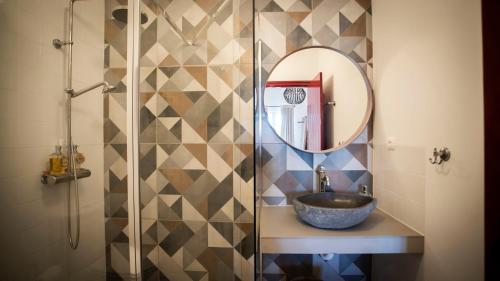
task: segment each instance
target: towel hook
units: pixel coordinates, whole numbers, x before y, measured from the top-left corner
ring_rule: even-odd
[[[437,148],[434,148],[433,153],[433,157],[429,158],[429,162],[434,165],[435,164],[439,165],[443,163],[444,162],[449,160],[451,156],[451,153],[448,148],[444,147],[445,148],[441,148],[438,152]]]

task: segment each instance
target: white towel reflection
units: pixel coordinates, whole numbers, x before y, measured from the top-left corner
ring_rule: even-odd
[[[276,128],[281,128],[281,134],[280,132],[281,137],[285,140],[286,143],[294,143],[294,106],[292,105],[281,105],[281,126]]]

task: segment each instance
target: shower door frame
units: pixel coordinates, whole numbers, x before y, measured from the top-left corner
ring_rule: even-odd
[[[129,255],[131,280],[142,280],[141,257],[141,241],[140,206],[139,187],[140,183],[139,172],[139,94],[140,76],[140,62],[139,58],[140,50],[140,0],[128,0],[127,48],[127,135],[127,172],[128,178],[127,183],[128,209]]]

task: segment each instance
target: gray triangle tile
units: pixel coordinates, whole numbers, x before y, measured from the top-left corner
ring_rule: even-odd
[[[233,195],[233,178],[232,174],[228,175],[208,196],[208,217],[211,217],[227,203],[227,201],[231,199]]]
[[[183,222],[179,222],[175,228],[170,230],[169,234],[164,240],[159,243],[160,246],[168,255],[173,256],[194,234],[188,226]]]
[[[286,197],[263,197],[263,199],[267,205],[279,205],[286,201]]]
[[[340,18],[340,34],[343,34],[346,29],[352,24],[342,13],[339,14]]]
[[[191,271],[186,271],[186,273],[190,276],[193,281],[197,281],[201,280],[208,275],[207,272]]]
[[[161,122],[157,122],[156,127],[157,128],[156,133],[156,137],[154,141],[156,141],[161,144],[176,144],[181,143],[182,131],[182,120],[179,120],[170,130],[165,127]]]
[[[287,35],[287,45],[290,44],[296,49],[309,45],[310,45],[311,35],[307,32],[300,26],[297,26],[296,28]],[[289,47],[287,49],[290,51]]]
[[[226,239],[227,242],[232,245],[233,243],[233,223],[231,222],[209,222],[211,226],[219,232],[224,239]]]
[[[340,170],[341,169],[352,159],[353,155],[346,149],[342,149],[328,154],[326,160],[322,163],[320,163],[329,169],[336,169]]]
[[[182,219],[182,200],[180,197],[176,202],[172,207],[172,208],[166,205],[162,200],[158,200],[158,219],[168,220],[172,220],[181,221]]]
[[[340,37],[328,26],[326,25],[320,29],[314,36],[314,39],[322,45],[327,46],[333,46],[338,39]]]
[[[159,117],[180,117],[179,113],[176,112],[171,106],[167,106],[158,116]]]
[[[368,144],[351,144],[346,147],[346,148],[351,154],[353,156],[364,166],[366,167],[368,166],[367,145]]]
[[[349,171],[347,170],[342,172],[353,182],[355,182],[362,176],[366,173],[366,171],[354,170]]]
[[[264,12],[283,12],[284,10],[278,5],[273,1],[270,1],[269,4],[264,7],[261,11]]]

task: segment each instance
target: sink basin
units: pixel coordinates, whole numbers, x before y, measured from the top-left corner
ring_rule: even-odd
[[[300,196],[294,199],[294,209],[300,218],[307,223],[318,228],[339,229],[345,229],[356,225],[364,221],[376,207],[376,199],[371,197],[354,193],[338,192],[325,192]]]

